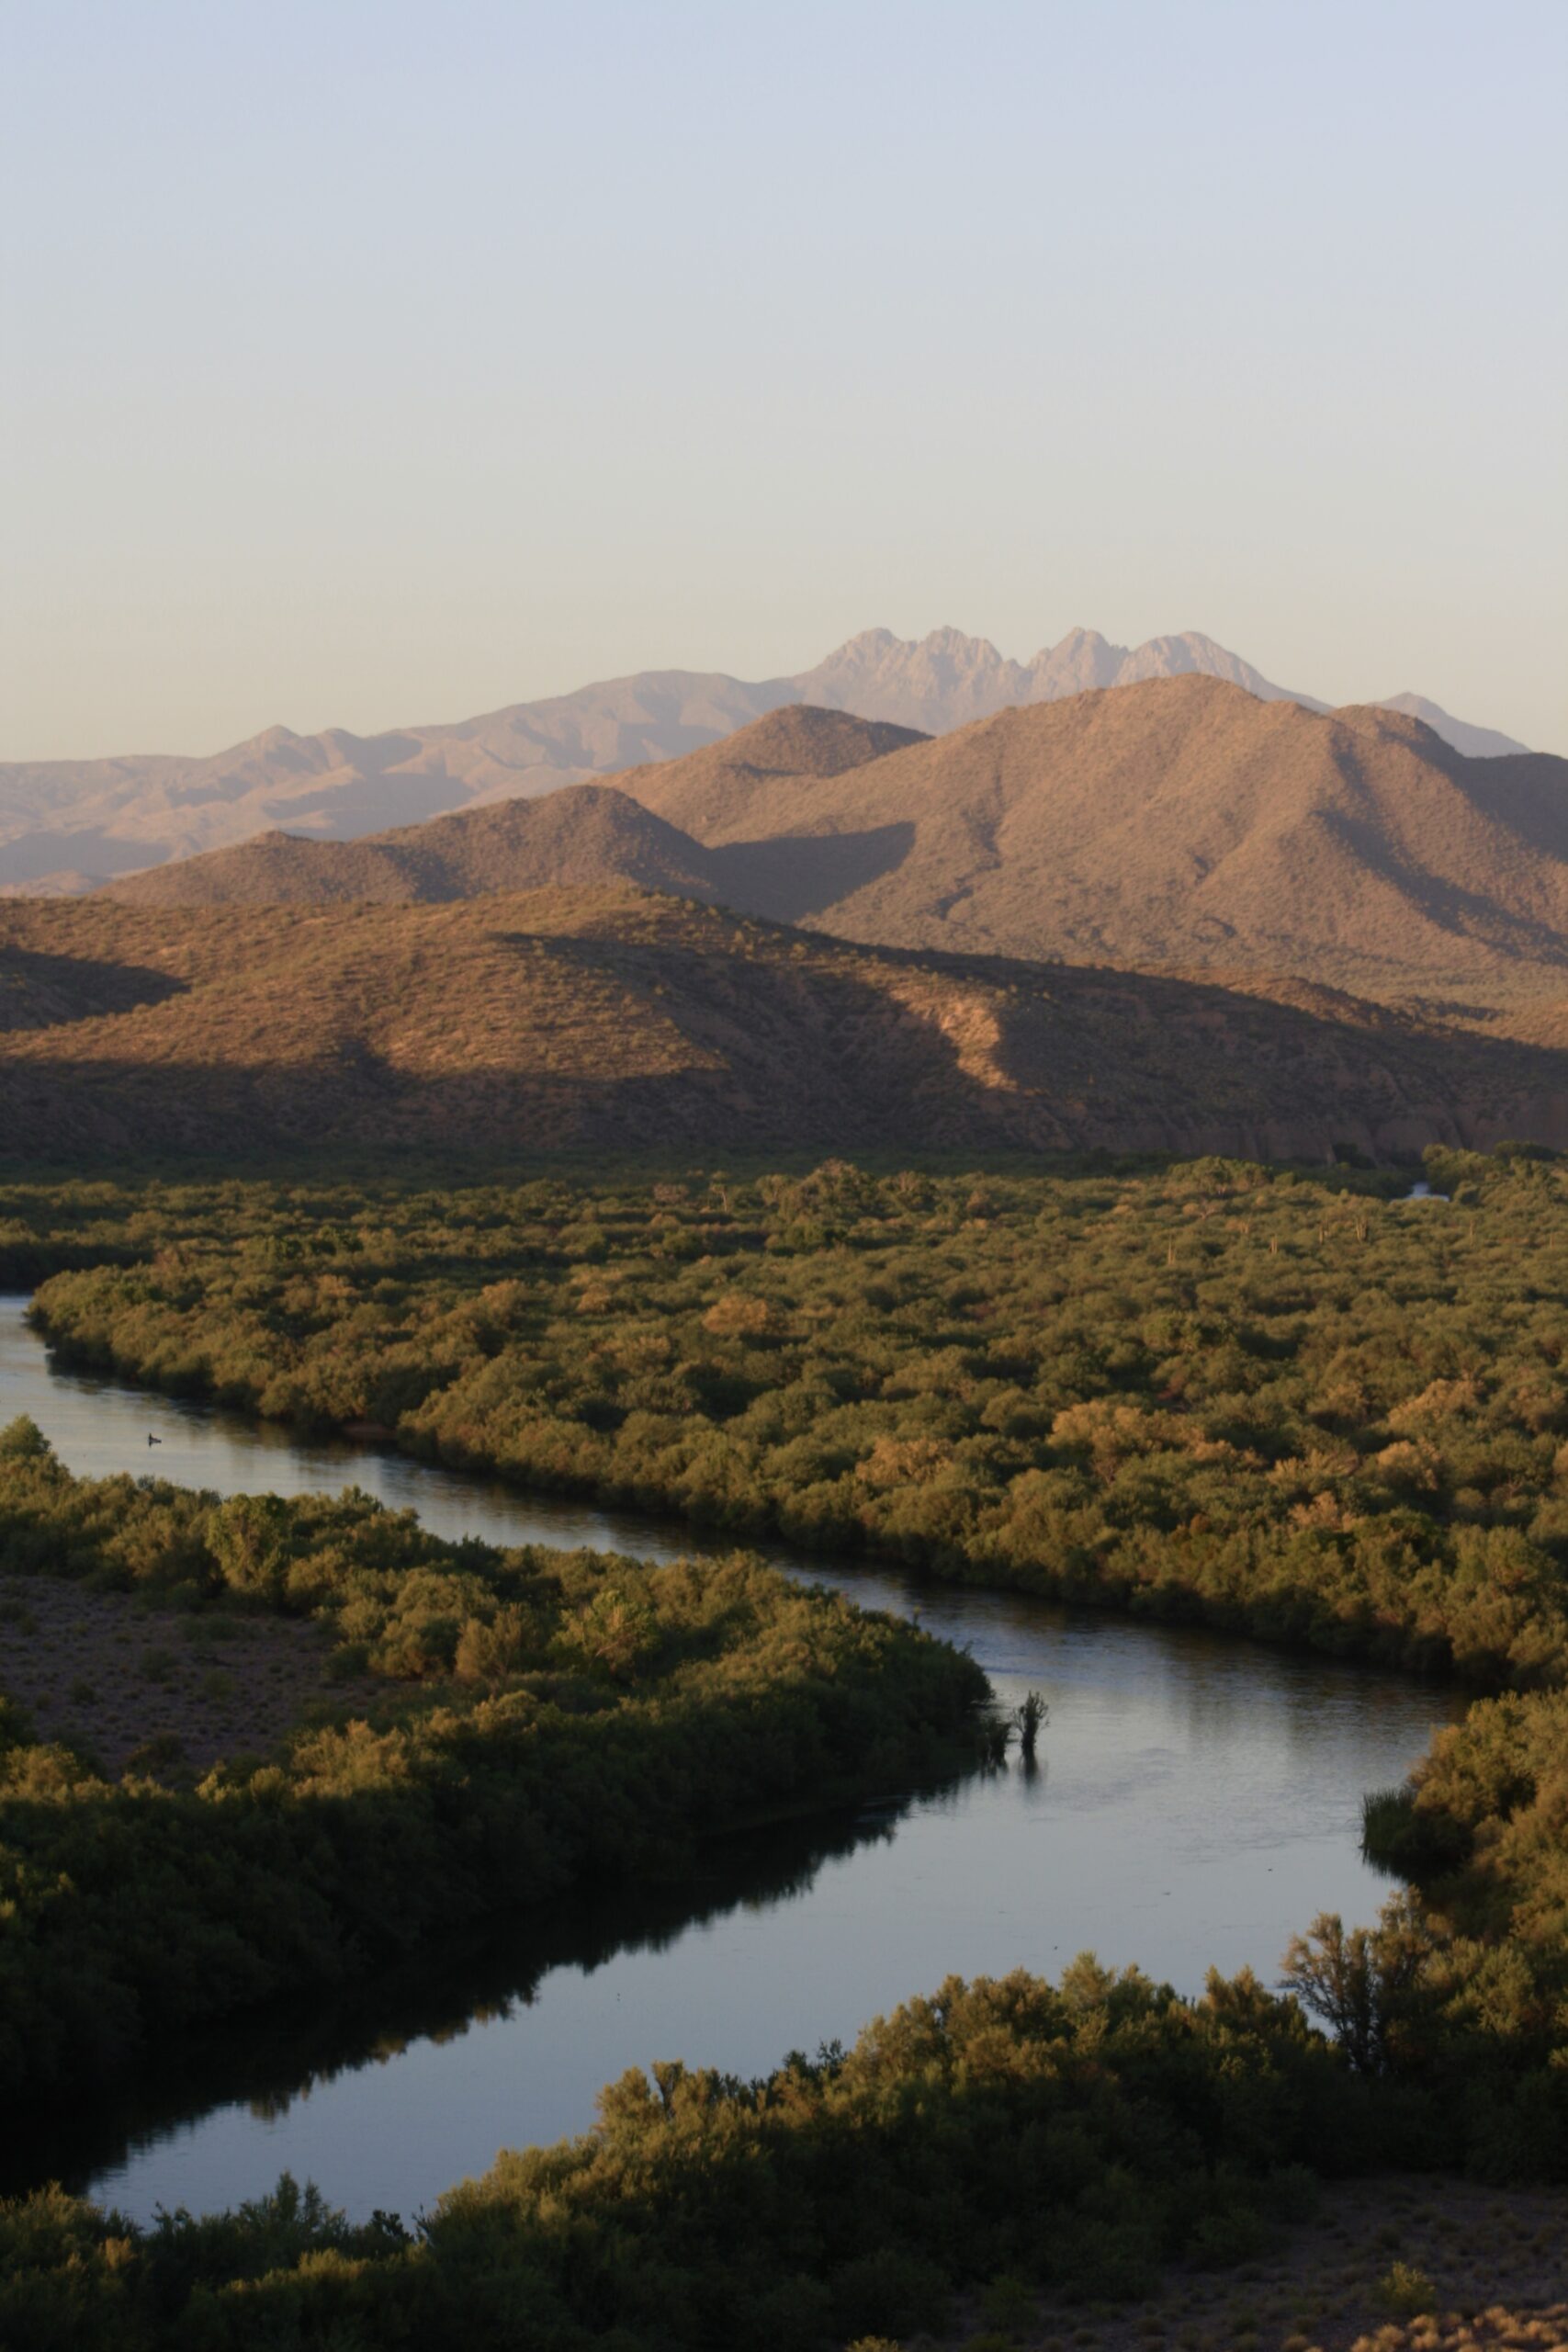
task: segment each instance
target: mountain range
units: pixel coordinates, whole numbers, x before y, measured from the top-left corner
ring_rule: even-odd
[[[1324,707],[1271,683],[1249,664],[1198,632],[1157,638],[1132,650],[1079,628],[1025,664],[1006,660],[989,642],[944,628],[914,642],[876,628],[854,638],[811,670],[754,683],[683,670],[645,673],[459,722],[361,736],[336,728],[304,736],[276,726],[245,743],[206,758],[152,755],[0,765],[0,892],[76,893],[115,876],[234,844],[277,827],[321,840],[350,840],[453,810],[528,795],[686,755],[784,706],[824,706],[933,734],[944,734],[1011,707],[1192,673],[1220,678],[1263,700]],[[1435,705],[1410,695],[1395,699],[1471,756],[1508,755],[1523,749],[1506,737],[1451,719]]]
[[[109,896],[140,906],[451,900],[488,891],[632,882],[878,945],[1223,976],[1282,975],[1406,1006],[1458,998],[1478,1010],[1568,994],[1568,763],[1544,755],[1466,759],[1418,718],[1376,706],[1322,713],[1195,672],[1010,708],[940,737],[800,704],[780,707],[714,745],[539,798],[505,800],[345,843],[274,835],[108,885]]]

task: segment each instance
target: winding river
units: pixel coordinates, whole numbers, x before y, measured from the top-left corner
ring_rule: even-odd
[[[1350,1666],[815,1557],[759,1546],[785,1573],[837,1585],[867,1605],[919,1613],[929,1629],[973,1649],[1009,1705],[1035,1686],[1051,1705],[1039,1762],[930,1789],[893,1790],[864,1810],[713,1851],[696,1885],[561,1907],[549,1921],[432,1956],[415,1972],[235,2025],[103,2108],[45,2121],[4,2188],[53,2176],[143,2219],[160,2205],[209,2209],[264,2192],[286,2167],[357,2216],[379,2207],[410,2216],[504,2146],[553,2140],[589,2125],[598,2087],[631,2065],[672,2056],[754,2075],[795,2047],[810,2050],[954,1973],[1055,1972],[1085,1948],[1195,1991],[1210,1963],[1272,1977],[1289,1935],[1322,1909],[1369,1920],[1387,1891],[1358,1853],[1361,1792],[1400,1778],[1462,1702],[1455,1691]],[[0,1299],[0,1423],[28,1412],[76,1473],[147,1472],[151,1431],[160,1476],[223,1492],[365,1489],[445,1533],[675,1555],[701,1544],[667,1521],[528,1495],[347,1443],[322,1443],[51,1366],[15,1297]]]

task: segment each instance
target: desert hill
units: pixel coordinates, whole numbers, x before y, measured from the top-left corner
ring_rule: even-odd
[[[830,781],[929,739],[917,730],[891,723],[868,721],[830,707],[792,706],[771,713],[720,741],[678,760],[634,769],[621,775],[620,789],[703,842],[756,835],[760,829],[750,825],[747,811],[786,806],[796,780]]]
[[[1172,970],[1277,974],[1393,1002],[1452,1001],[1480,1009],[1562,994],[1568,987],[1568,763],[1536,755],[1465,761],[1416,718],[1371,707],[1321,715],[1196,673],[1009,710],[941,739],[832,711],[791,705],[682,758],[530,800],[507,800],[344,844],[276,835],[109,885],[108,895],[142,905],[443,900],[485,891],[632,882],[875,944]]]
[[[500,1150],[1029,1149],[1104,1146],[1322,1158],[1339,1141],[1384,1156],[1443,1139],[1486,1143],[1506,1134],[1568,1141],[1568,1055],[1436,1033],[1388,1012],[1336,1001],[1284,1003],[1191,980],[863,948],[671,898],[626,889],[496,895],[434,906],[138,908],[107,901],[13,901],[0,909],[0,1002],[21,1012],[0,1035],[0,1136],[7,1158],[186,1152],[225,1157],[320,1146]]]
[[[1568,964],[1568,762],[1538,755],[1466,761],[1417,718],[1369,707],[1320,715],[1195,673],[1014,709],[829,776],[759,777],[742,757],[750,729],[716,753],[627,775],[623,787],[722,850],[739,877],[754,871],[762,843],[778,871],[786,842],[811,888],[770,910],[864,942],[1140,967],[1281,971],[1380,998],[1470,990],[1485,1001],[1562,989]]]
[[[800,858],[766,843],[745,849],[710,851],[680,826],[745,805],[747,796],[798,773],[821,780],[921,740],[909,730],[792,705],[670,766],[630,772],[649,781],[647,799],[606,784],[572,785],[536,798],[502,800],[347,842],[324,842],[276,831],[242,844],[144,871],[103,886],[102,895],[135,905],[165,905],[436,901],[491,891],[626,882],[767,912],[801,895],[795,875]],[[836,853],[831,888],[840,888],[846,869]],[[662,784],[671,806],[655,805]]]
[[[1214,673],[1268,700],[1286,692],[1200,631],[1156,639],[1130,650],[1081,628],[1025,663],[1010,662],[986,640],[942,628],[916,642],[877,629],[861,634],[806,673],[748,683],[721,673],[667,671],[641,673],[452,724],[421,725],[365,737],[338,728],[306,736],[279,726],[209,758],[158,755],[0,764],[0,892],[70,893],[136,870],[243,842],[273,828],[344,841],[491,800],[552,791],[561,786],[684,755],[773,710],[802,703],[830,706],[874,720],[945,732],[1007,707],[1181,673]],[[1520,748],[1422,705],[1439,730],[1464,733],[1466,751]]]
[[[612,786],[584,783],[534,799],[508,799],[351,842],[325,842],[274,831],[246,843],[146,871],[105,887],[104,896],[137,906],[171,906],[437,902],[497,891],[626,882],[704,899],[720,895],[710,853],[638,801]]]

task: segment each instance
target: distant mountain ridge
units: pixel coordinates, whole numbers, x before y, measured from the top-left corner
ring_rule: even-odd
[[[1416,718],[1371,707],[1322,714],[1194,672],[1000,711],[942,737],[808,705],[779,707],[718,743],[598,783],[481,807],[349,843],[313,842],[278,834],[108,885],[107,895],[140,907],[434,900],[544,887],[637,884],[880,945],[1190,972],[1280,975],[1396,1004],[1461,994],[1483,1006],[1568,994],[1568,762],[1538,755],[1467,760]]]
[[[306,737],[276,726],[246,743],[202,759],[154,755],[96,761],[0,766],[0,888],[51,892],[57,876],[69,891],[117,875],[238,843],[269,829],[283,829],[344,841],[492,799],[536,794],[649,761],[666,759],[725,736],[793,695],[785,680],[752,686],[717,675],[669,671],[609,683],[463,722],[361,737],[338,729]]]
[[[1319,711],[1327,706],[1269,683],[1257,669],[1199,631],[1151,639],[1135,649],[1112,644],[1098,632],[1077,628],[1023,664],[1003,658],[989,641],[943,628],[913,643],[879,629],[863,632],[795,681],[807,701],[918,728],[928,734],[944,733],[1010,707],[1032,705],[1096,689],[1200,672],[1240,686],[1261,700],[1293,699]]]
[[[1404,693],[1387,699],[1377,707],[1417,718],[1466,757],[1482,758],[1506,757],[1523,754],[1527,748],[1501,732],[1457,719],[1435,703],[1416,694]]]
[[[235,844],[276,828],[344,842],[463,808],[529,795],[687,754],[780,707],[804,704],[832,707],[865,718],[942,734],[1010,706],[1191,673],[1219,677],[1260,698],[1323,706],[1272,684],[1248,663],[1197,631],[1155,639],[1134,650],[1111,644],[1095,631],[1077,629],[1026,663],[1011,662],[987,641],[944,628],[916,642],[870,629],[804,673],[750,683],[715,673],[648,672],[451,724],[409,728],[367,737],[335,728],[304,737],[280,726],[209,758],[144,755],[88,761],[0,764],[0,893],[73,894],[111,877]],[[1524,748],[1421,703],[1418,712],[1461,749],[1490,756]]]

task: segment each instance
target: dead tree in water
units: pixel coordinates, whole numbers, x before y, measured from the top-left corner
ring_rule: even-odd
[[[1033,1758],[1039,1731],[1048,1718],[1048,1704],[1038,1691],[1031,1690],[1015,1713],[1014,1719],[1019,1728],[1021,1752],[1025,1758]]]

